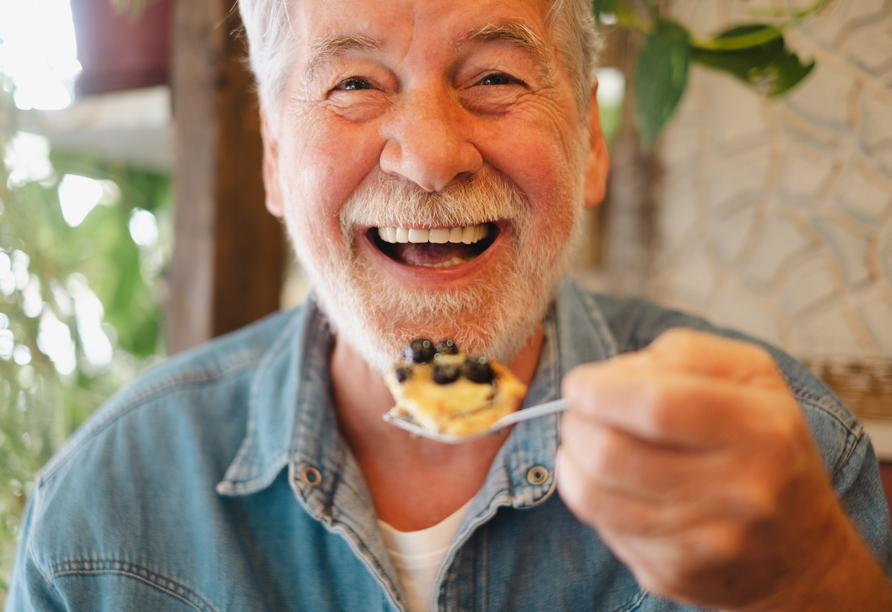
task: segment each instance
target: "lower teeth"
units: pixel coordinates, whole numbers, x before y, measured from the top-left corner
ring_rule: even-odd
[[[424,267],[439,268],[449,267],[453,266],[470,261],[470,258],[463,258],[455,256],[450,259],[446,261],[434,264],[416,264]]]

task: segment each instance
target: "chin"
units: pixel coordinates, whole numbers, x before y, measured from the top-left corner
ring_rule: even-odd
[[[375,370],[384,374],[401,355],[405,344],[416,338],[428,338],[435,342],[452,338],[464,352],[487,356],[503,363],[510,363],[527,341],[544,316],[566,267],[567,253],[561,253],[560,260],[552,262],[547,270],[522,271],[506,261],[495,276],[499,283],[485,279],[458,289],[408,289],[381,277],[380,272],[360,266],[352,273],[332,283],[334,276],[321,274],[314,279],[315,298],[339,339],[344,340]]]

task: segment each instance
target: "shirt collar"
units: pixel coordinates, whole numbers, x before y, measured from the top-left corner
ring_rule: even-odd
[[[536,370],[523,407],[534,406],[560,397],[562,379],[569,370],[580,364],[606,359],[617,354],[616,342],[593,297],[580,289],[573,282],[566,282],[562,287],[544,320],[543,343]],[[559,444],[560,413],[517,424],[493,464],[493,469],[469,512],[470,517],[477,516],[482,520],[500,505],[509,505],[519,508],[533,506],[547,499],[555,491],[554,460]]]
[[[225,495],[245,495],[264,489],[274,481],[282,469],[297,459],[296,453],[302,445],[314,447],[303,451],[322,455],[329,440],[323,441],[321,432],[336,432],[333,411],[327,408],[331,405],[328,360],[331,349],[331,335],[325,318],[310,298],[267,352],[254,375],[249,396],[247,431],[239,450],[217,487],[218,492]],[[306,435],[308,430],[314,432],[312,436]]]
[[[348,483],[352,506],[370,504],[359,469],[338,430],[333,409],[329,363],[333,338],[324,316],[310,299],[286,328],[259,365],[251,387],[247,431],[241,447],[216,490],[223,495],[245,495],[267,488],[285,467],[289,468],[289,480],[307,510],[317,517],[330,518],[336,511],[335,497],[339,483]],[[524,406],[531,406],[560,397],[560,382],[568,370],[579,364],[606,359],[616,354],[616,343],[593,297],[570,282],[564,284],[545,319],[542,351]],[[495,460],[486,484],[469,511],[470,516],[483,514],[500,505],[523,507],[541,502],[554,491],[554,458],[559,442],[559,415],[552,415],[516,425]]]

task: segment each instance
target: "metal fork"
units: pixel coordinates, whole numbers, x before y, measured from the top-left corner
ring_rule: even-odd
[[[388,412],[382,416],[385,421],[419,436],[446,443],[456,444],[467,442],[491,435],[505,428],[523,421],[560,412],[568,408],[568,400],[560,399],[513,412],[497,420],[488,428],[481,431],[463,435],[455,435],[435,432],[421,426],[405,414]]]

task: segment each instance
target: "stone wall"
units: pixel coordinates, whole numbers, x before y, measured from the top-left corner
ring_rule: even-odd
[[[803,57],[817,59],[817,67],[803,84],[786,98],[766,102],[729,76],[695,67],[681,108],[663,138],[661,150],[665,173],[659,191],[657,251],[652,294],[658,301],[702,314],[715,322],[737,328],[781,346],[798,357],[815,362],[892,360],[892,0],[834,0],[821,14],[812,17],[789,36],[790,45]],[[786,2],[762,0],[674,0],[672,7],[678,18],[699,33],[713,33],[728,23],[754,20],[741,10],[790,5]]]

